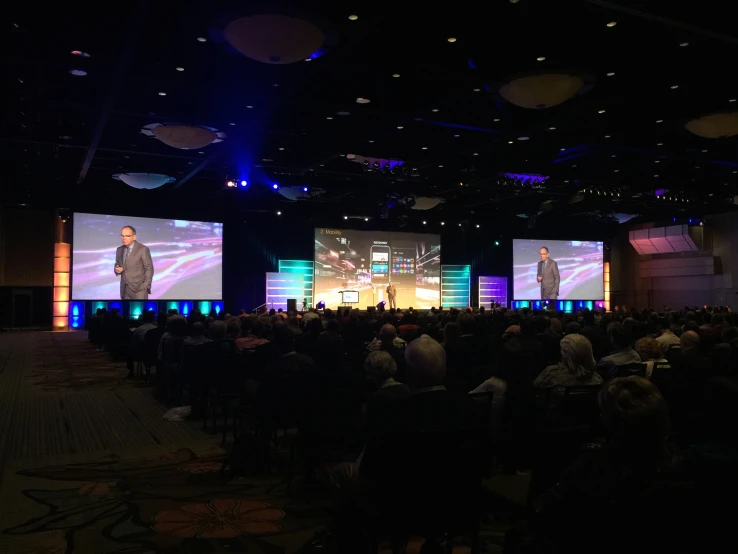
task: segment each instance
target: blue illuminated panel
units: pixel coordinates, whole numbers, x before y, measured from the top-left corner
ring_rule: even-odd
[[[471,291],[470,280],[470,265],[441,265],[441,303],[444,308],[466,308],[470,306],[470,295]]]
[[[202,301],[198,302],[197,307],[204,316],[208,316],[212,308],[212,303],[208,301]]]
[[[304,288],[302,293],[297,300],[298,309],[302,309],[302,300],[306,299],[309,307],[312,307],[313,303],[314,269],[314,262],[303,260],[279,260],[278,268],[279,273],[288,274],[299,274],[303,276],[304,282]]]
[[[72,329],[80,329],[84,328],[85,312],[85,302],[73,301],[75,302],[70,302],[69,309],[69,327]]]
[[[93,313],[97,311],[99,309],[107,309],[108,307],[108,302],[96,301],[92,303],[92,311]]]
[[[129,305],[129,317],[133,319],[138,319],[142,315],[144,308],[144,303],[140,301],[132,301]]]
[[[155,301],[149,301],[145,302],[145,311],[153,311],[156,315],[158,312],[158,303]]]
[[[210,309],[214,309],[218,315],[224,310],[224,302],[220,301],[217,301],[212,303],[212,308]]]
[[[287,299],[296,299],[299,308],[300,309],[305,287],[303,274],[293,273],[275,273],[271,272],[266,274],[266,300],[268,309],[280,309],[287,310]]]
[[[530,306],[530,301],[522,300],[514,300],[512,303],[512,309],[529,308]]]
[[[180,302],[179,312],[180,314],[186,316],[184,317],[189,317],[193,309],[193,302],[191,301],[182,301],[184,302]]]
[[[479,305],[486,308],[490,307],[493,302],[498,303],[503,307],[507,307],[507,277],[493,276],[479,276]]]

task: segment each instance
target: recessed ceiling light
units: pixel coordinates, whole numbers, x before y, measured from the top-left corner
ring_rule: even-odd
[[[274,83],[273,86],[274,87],[278,87],[281,86],[277,83]]]
[[[91,57],[90,56],[88,53],[78,50],[74,50],[70,52],[73,55],[82,57],[87,58]]]
[[[184,67],[178,66],[180,67],[176,67],[176,71],[181,72],[185,71],[184,70]]]
[[[370,140],[367,142],[371,143],[374,143],[374,140]]]
[[[331,120],[334,118],[330,116],[327,116],[326,118],[327,120]]]
[[[436,108],[435,108],[431,110],[433,111],[431,112],[437,112],[440,110]]]
[[[560,148],[560,151],[565,151],[565,148]]]
[[[446,224],[442,221],[441,220],[440,225],[444,226],[442,225],[444,225]]]
[[[736,99],[734,98],[730,99],[729,98],[729,102],[736,102]]]
[[[540,57],[538,57],[537,60],[539,62],[545,61],[546,58],[542,56]]]
[[[707,153],[709,151],[707,149],[703,149],[702,151],[703,153]]]
[[[364,220],[365,222],[368,221],[368,218],[365,217]]]
[[[616,173],[620,171],[617,169],[614,170],[615,174]]]
[[[459,138],[461,136],[459,134],[455,134],[454,136],[455,138]]]
[[[525,136],[518,137],[518,140],[521,141],[525,141],[529,140],[529,137]]]
[[[371,102],[370,99],[361,97],[360,97],[356,99],[356,103],[363,104],[367,104]]]
[[[479,88],[474,88],[473,91],[475,92],[479,92],[482,90]]]
[[[247,109],[251,109],[254,107],[251,105],[247,105],[246,107]]]
[[[346,111],[341,111],[337,112],[337,115],[343,116],[347,116],[350,115],[350,112]]]
[[[617,25],[617,22],[615,21],[611,21],[606,24],[607,27],[611,28]]]
[[[397,78],[401,77],[400,76],[400,74],[396,73],[392,75],[392,77]]]
[[[86,76],[87,74],[87,72],[83,70],[77,69],[73,69],[69,71],[70,74],[74,76]]]
[[[713,196],[713,193],[709,193],[708,196],[711,197]]]
[[[618,155],[614,154],[610,156],[613,158],[616,158],[617,156]]]
[[[399,130],[402,130],[403,128],[403,126],[397,126],[398,131]]]
[[[312,58],[307,58],[303,61],[307,62],[311,62],[312,60]]]
[[[609,135],[604,135],[604,138],[608,139],[612,137]]]
[[[159,92],[158,95],[162,96],[166,96],[167,93],[165,92]]]
[[[472,154],[474,155],[472,156],[478,156],[478,153],[476,152]]]
[[[199,151],[201,152],[198,152],[198,154],[202,154],[201,155],[205,153],[203,151]]]
[[[428,224],[427,223],[425,220],[421,223],[424,225]]]
[[[480,224],[476,224],[476,228],[480,228]]]
[[[197,41],[203,43],[207,41],[208,40],[204,37],[199,37],[198,36]]]
[[[515,142],[513,141],[508,141],[508,144],[512,144]]]
[[[659,119],[660,120],[656,120],[656,123],[661,124],[659,123],[663,123],[663,120]]]
[[[549,130],[556,130],[556,127],[552,127],[554,126],[550,127],[549,126]]]
[[[738,173],[737,169],[736,171],[735,169],[732,173],[734,174]]]
[[[359,16],[351,14],[353,15],[349,15],[348,18],[349,20],[354,21],[358,20],[358,17]]]
[[[280,152],[281,151],[283,151],[286,149],[283,147],[279,147]]]
[[[277,215],[281,215],[281,211],[277,211]]]
[[[235,122],[230,122],[231,127],[232,126],[235,126],[236,125]]]
[[[420,148],[423,150],[427,150],[427,147],[424,146]]]
[[[492,121],[497,122],[501,121],[500,120],[499,118],[496,118]]]
[[[603,114],[607,111],[603,109],[604,110],[599,110],[598,112],[599,114]]]
[[[654,174],[654,177],[657,178],[660,176],[658,174]]]
[[[614,76],[615,74],[615,72],[608,72],[607,75],[609,77]]]
[[[441,165],[438,165],[438,168],[442,168],[445,166]]]
[[[654,160],[654,163],[660,163],[660,160]]]
[[[673,85],[672,84],[671,89],[675,90],[673,89],[678,89],[679,87],[679,85]]]
[[[450,37],[446,40],[450,43],[453,43],[457,41],[458,40],[454,37]]]
[[[681,47],[685,47],[689,45],[689,42],[683,42],[678,45]]]

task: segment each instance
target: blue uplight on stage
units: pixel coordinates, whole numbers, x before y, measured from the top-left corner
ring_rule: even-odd
[[[207,317],[211,310],[211,302],[207,301],[200,301],[198,304],[198,308],[203,315]]]
[[[108,311],[112,311],[114,309],[118,309],[122,314],[122,302],[118,301],[108,302]]]
[[[224,304],[221,300],[217,302],[213,302],[212,305],[212,309],[215,309],[216,313],[216,314],[220,314],[223,310],[224,308]]]
[[[85,306],[84,302],[70,302],[69,319],[69,327],[73,329],[80,329],[84,327]]]
[[[142,315],[144,307],[144,303],[140,301],[134,301],[129,304],[129,317],[134,319],[138,319]]]
[[[240,185],[242,188],[246,188],[248,186],[248,182],[246,180],[242,180],[240,181]]]
[[[193,307],[193,302],[191,301],[184,301],[180,303],[180,314],[184,315],[185,317],[189,317],[192,311]]]
[[[147,312],[152,311],[156,314],[157,312],[158,314],[158,303],[154,301],[149,301],[145,302],[145,309]]]

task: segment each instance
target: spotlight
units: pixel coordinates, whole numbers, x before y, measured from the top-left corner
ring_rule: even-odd
[[[344,216],[343,219],[346,220],[348,219],[348,216]]]
[[[279,189],[279,185],[276,183],[275,182],[272,186],[272,187],[274,190],[278,190]]]
[[[242,180],[240,184],[242,188],[244,188],[248,186],[248,182],[246,180]]]
[[[380,312],[384,312],[386,303],[385,301],[381,301],[376,305],[376,309]]]
[[[366,222],[368,222],[369,218],[365,217],[364,220]]]
[[[237,186],[235,181],[229,179],[228,181],[227,179],[226,185],[227,187],[232,188]]]
[[[308,192],[308,187],[303,187],[303,192]]]
[[[498,241],[494,241],[495,246],[499,246],[500,244],[500,242]]]
[[[317,303],[316,308],[319,310],[324,310],[325,308],[325,302],[321,300]]]
[[[277,211],[277,215],[280,216],[281,216],[282,212],[281,211]]]

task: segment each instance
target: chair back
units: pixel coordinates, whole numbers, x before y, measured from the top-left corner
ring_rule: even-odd
[[[643,362],[635,362],[631,363],[614,366],[610,376],[611,379],[622,377],[638,376],[645,377],[647,372],[647,364]]]

